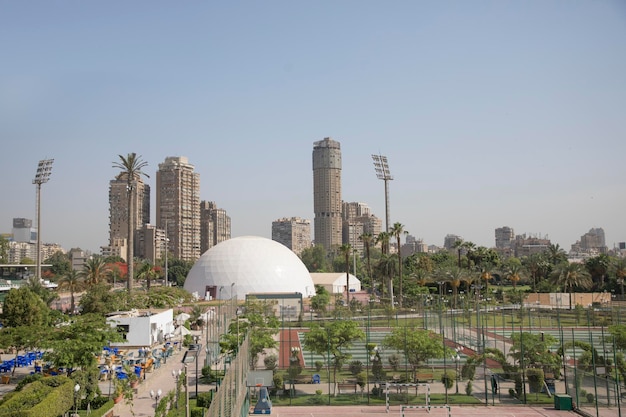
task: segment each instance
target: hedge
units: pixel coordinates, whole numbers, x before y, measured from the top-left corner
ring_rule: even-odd
[[[55,417],[63,414],[72,408],[73,404],[74,386],[74,382],[66,377],[62,377],[52,381],[47,379],[36,381],[28,385],[20,392],[16,393],[0,406],[0,417]]]

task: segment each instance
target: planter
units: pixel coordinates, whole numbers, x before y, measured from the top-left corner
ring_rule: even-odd
[[[113,399],[115,405],[116,404],[117,404],[121,402],[123,398],[123,395],[119,394],[121,395],[118,396]]]
[[[134,380],[130,382],[130,387],[134,389],[135,388],[139,385],[139,380]]]

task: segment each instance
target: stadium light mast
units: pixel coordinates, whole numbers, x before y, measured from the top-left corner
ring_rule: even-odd
[[[41,223],[41,188],[42,184],[47,183],[50,177],[54,160],[54,159],[39,160],[35,178],[32,183],[36,185],[36,206],[37,214],[36,212],[37,220],[36,267],[36,278],[41,282]]]
[[[380,155],[374,155],[373,153],[372,157],[374,164],[375,169],[377,176],[377,178],[384,181],[385,195],[385,205],[386,227],[385,231],[389,232],[390,223],[389,206],[389,193],[388,182],[393,179],[390,172],[387,157]]]

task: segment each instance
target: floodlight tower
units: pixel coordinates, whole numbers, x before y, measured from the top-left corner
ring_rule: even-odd
[[[377,178],[384,181],[385,193],[385,207],[386,225],[385,231],[389,232],[390,219],[389,214],[389,194],[388,181],[393,180],[393,178],[390,173],[387,157],[380,155],[374,155],[373,153],[372,157],[374,164],[375,169],[377,176]]]
[[[41,200],[40,196],[41,190],[41,185],[48,182],[52,169],[52,164],[54,159],[39,160],[35,178],[32,182],[36,185],[37,224],[36,263],[36,279],[41,280],[41,222]]]

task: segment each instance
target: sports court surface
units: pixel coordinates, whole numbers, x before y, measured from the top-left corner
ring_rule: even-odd
[[[387,414],[384,406],[300,406],[287,407],[283,406],[274,406],[271,414],[275,417],[381,417],[401,417],[401,411],[399,406],[392,407]],[[463,416],[506,417],[554,417],[579,416],[575,412],[557,410],[553,408],[535,407],[481,406],[471,407],[467,406],[451,406],[451,417]],[[431,409],[430,414],[424,409],[404,410],[405,417],[447,417],[449,412],[445,409]]]

